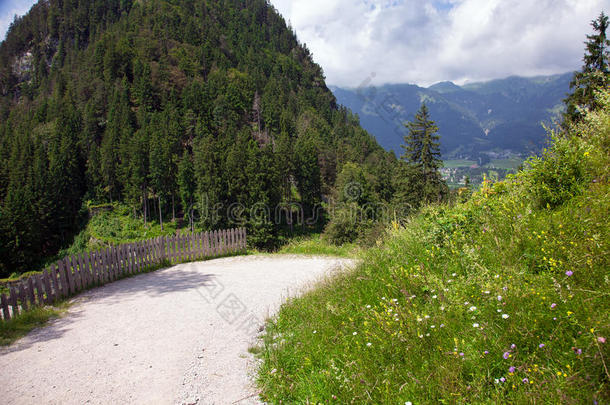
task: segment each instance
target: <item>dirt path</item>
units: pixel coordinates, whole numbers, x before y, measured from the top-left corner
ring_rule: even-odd
[[[253,256],[221,259],[181,265],[123,280],[79,295],[67,315],[32,333],[9,347],[0,348],[0,401],[4,404],[128,404],[239,404],[258,403],[251,377],[256,363],[247,348],[254,342],[266,317],[274,313],[285,298],[297,294],[305,287],[332,271],[351,264],[350,260],[288,256]]]

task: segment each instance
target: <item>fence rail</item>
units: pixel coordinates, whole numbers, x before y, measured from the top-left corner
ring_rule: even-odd
[[[33,307],[50,304],[56,301],[76,294],[90,287],[103,285],[124,277],[142,272],[168,262],[172,264],[242,252],[246,250],[246,230],[242,228],[155,238],[144,241],[114,246],[102,250],[68,256],[39,273],[9,284],[9,294],[0,294],[0,320],[8,320]]]

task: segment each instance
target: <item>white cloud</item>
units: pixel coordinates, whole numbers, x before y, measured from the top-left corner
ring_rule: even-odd
[[[603,10],[610,13],[610,0],[270,0],[273,4],[291,24],[301,42],[306,43],[316,61],[323,67],[329,84],[355,87],[374,74],[373,83],[414,83],[425,85],[444,80],[461,82],[505,77],[513,74],[532,75],[560,73],[580,68],[584,48],[585,35],[591,32],[590,22]],[[0,38],[3,38],[15,14],[22,15],[30,9],[35,0],[0,0]]]
[[[561,73],[579,68],[584,50],[583,41],[592,28],[588,24],[603,10],[610,11],[610,0],[405,0],[401,1],[373,0],[271,0],[272,4],[290,21],[301,42],[305,42],[317,61],[323,68],[330,84],[345,86],[356,86],[375,73],[373,83],[416,83],[425,85],[444,80],[460,82],[505,77],[513,74],[530,75]]]

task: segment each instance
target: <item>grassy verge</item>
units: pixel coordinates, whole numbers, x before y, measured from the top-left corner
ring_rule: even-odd
[[[610,225],[607,220],[610,204],[610,97],[605,96],[606,111],[592,115],[568,137],[556,137],[555,145],[540,158],[529,161],[530,169],[502,183],[486,184],[468,202],[451,207],[429,207],[402,228],[394,230],[383,246],[366,251],[362,265],[351,273],[342,274],[300,298],[290,300],[268,324],[259,354],[263,360],[258,377],[263,399],[271,403],[368,403],[372,404],[423,403],[610,403],[610,394],[610,272]]]
[[[65,300],[53,306],[38,307],[26,312],[19,316],[8,321],[0,321],[0,346],[11,344],[20,338],[26,335],[35,328],[43,326],[50,320],[59,317],[68,309],[69,305]]]
[[[342,257],[353,257],[358,256],[361,250],[356,244],[345,244],[341,246],[334,245],[324,240],[319,233],[310,236],[293,239],[281,248],[277,253],[282,254],[322,255]]]

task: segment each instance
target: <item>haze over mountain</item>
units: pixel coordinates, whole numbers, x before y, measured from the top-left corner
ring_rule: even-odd
[[[408,84],[398,84],[351,89],[330,86],[338,101],[359,115],[362,126],[374,135],[382,146],[399,154],[406,130],[403,123],[412,119],[423,101],[428,105],[433,119],[440,129],[443,158],[476,158],[481,154],[492,152],[501,155],[517,155],[524,156],[538,152],[545,143],[546,137],[543,124],[551,125],[563,110],[562,101],[568,91],[572,73],[528,78],[514,76],[509,78],[459,86],[451,82],[441,82],[426,88]]]

